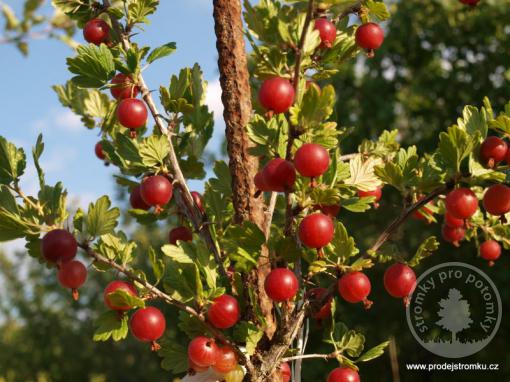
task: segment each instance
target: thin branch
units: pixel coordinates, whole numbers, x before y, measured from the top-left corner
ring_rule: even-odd
[[[341,353],[337,352],[332,352],[334,353],[326,354],[304,354],[295,356],[287,357],[282,359],[282,362],[286,362],[298,360],[315,359],[320,359],[327,360],[336,358]]]
[[[192,197],[179,163],[172,140],[172,132],[167,126],[166,121],[159,112],[151,93],[142,75],[140,73],[138,80],[143,99],[147,105],[152,116],[161,133],[167,137],[169,146],[169,160],[174,172],[175,180],[179,186],[180,196],[176,195],[177,202],[186,215],[192,223],[196,231],[200,233],[211,251],[219,268],[220,273],[224,278],[228,278],[221,256],[220,251],[211,235],[208,225],[203,225],[203,216],[196,206]],[[130,46],[129,36],[124,31],[117,19],[111,17],[112,24],[114,28],[119,35],[124,49],[128,50]],[[104,0],[104,7],[110,7],[110,0]]]
[[[38,202],[37,204],[27,196],[24,193],[17,185],[13,187],[14,186],[7,185],[8,190],[9,189],[20,197],[26,203],[36,210],[40,215],[44,215],[44,212],[41,205]]]
[[[269,238],[271,227],[273,217],[276,204],[277,200],[277,196],[278,196],[276,192],[272,192],[270,198],[269,204],[267,209],[265,213],[266,217],[264,224],[264,233],[266,240],[266,242]]]

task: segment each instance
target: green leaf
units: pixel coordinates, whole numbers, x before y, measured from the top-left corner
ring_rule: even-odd
[[[66,199],[67,201],[67,191],[63,187],[63,183],[59,182],[53,187],[45,185],[44,184],[38,194],[39,202],[42,206],[43,210],[44,220],[46,224],[51,225],[62,222],[67,219],[68,215]]]
[[[226,250],[230,258],[231,259],[236,262],[236,268],[240,270],[249,270],[256,266],[258,258],[260,254],[262,244],[265,243],[265,238],[264,234],[255,223],[249,222],[244,222],[243,225],[235,225],[230,228],[225,235],[222,247]]]
[[[389,341],[386,341],[370,349],[363,354],[357,359],[356,358],[356,362],[366,362],[374,359],[379,357],[384,354],[385,348],[389,345]]]
[[[93,339],[95,341],[106,341],[111,338],[115,341],[118,341],[126,338],[128,333],[128,315],[119,316],[118,312],[114,311],[109,311],[104,313],[100,316],[96,322],[97,328],[94,334]]]
[[[36,144],[32,149],[32,153],[34,164],[35,165],[38,176],[40,188],[41,189],[44,187],[45,183],[44,172],[40,165],[39,161],[44,149],[43,137],[40,133],[37,139]]]
[[[193,316],[183,311],[179,311],[179,318],[178,316],[179,321],[178,325],[179,329],[185,333],[189,338],[211,334],[210,330],[206,324],[195,316]]]
[[[262,330],[252,323],[244,321],[239,322],[234,329],[234,336],[235,340],[246,344],[246,353],[250,356],[254,354],[258,343],[261,339],[264,333]]]
[[[2,136],[0,136],[0,184],[5,184],[7,185],[18,180],[19,178],[24,172],[26,165],[26,157],[23,149],[17,147],[8,141]]]
[[[411,267],[416,267],[421,261],[430,256],[436,251],[438,250],[440,244],[435,236],[429,237],[421,244],[416,253],[413,257],[407,264]]]
[[[156,281],[154,284],[157,285],[163,276],[165,271],[165,265],[163,260],[158,258],[158,256],[155,250],[151,247],[149,247],[148,250],[149,259],[151,264],[152,268]]]
[[[181,169],[186,179],[205,179],[206,173],[204,167],[204,163],[200,162],[195,156],[190,156],[185,159],[181,159],[179,163],[180,163]]]
[[[176,48],[176,44],[175,42],[171,42],[156,48],[151,52],[147,58],[147,63],[151,63],[157,60],[168,56],[175,52]]]
[[[379,21],[383,21],[389,19],[390,17],[390,13],[385,3],[377,1],[371,0],[367,0],[364,5],[368,8],[370,17],[371,15],[375,16]]]
[[[439,151],[442,162],[452,174],[460,173],[461,163],[462,161],[469,156],[472,151],[475,144],[480,140],[480,133],[469,135],[466,131],[455,125],[448,128],[448,132],[441,132],[440,135]]]
[[[110,303],[115,306],[123,306],[128,307],[131,309],[140,308],[144,308],[145,304],[144,300],[137,296],[135,296],[122,289],[117,289],[116,291],[108,294],[107,296]]]
[[[379,186],[381,185],[381,180],[375,175],[374,170],[375,166],[379,165],[381,162],[379,159],[371,157],[364,161],[362,155],[358,155],[350,161],[350,177],[344,181],[347,184],[353,186],[358,190],[367,191],[375,190]]]
[[[11,7],[6,4],[2,4],[2,13],[5,19],[5,29],[8,30],[13,30],[17,28],[20,22],[16,16],[14,12]]]
[[[337,346],[344,351],[351,357],[358,357],[361,353],[364,347],[365,339],[364,335],[353,330],[349,330],[342,338],[341,340],[337,342]]]
[[[177,343],[174,338],[168,338],[164,337],[159,343],[162,348],[158,351],[158,355],[163,358],[161,362],[161,366],[164,370],[171,371],[176,374],[182,373],[188,370],[188,365],[187,348]]]
[[[143,165],[150,168],[155,167],[160,167],[164,166],[165,160],[169,153],[169,146],[168,141],[166,136],[161,136],[151,135],[142,142],[139,147],[139,154],[142,160]]]
[[[337,221],[335,227],[335,231],[333,239],[331,242],[331,246],[333,249],[333,253],[331,253],[328,247],[326,252],[332,255],[327,257],[342,264],[343,264],[351,257],[359,253],[355,243],[354,238],[349,236],[346,228],[341,222]]]
[[[87,232],[93,237],[95,237],[113,232],[118,223],[118,219],[120,215],[120,210],[117,208],[111,208],[111,203],[108,196],[103,196],[94,203],[90,203],[87,216]]]
[[[77,50],[78,55],[76,57],[67,59],[68,68],[70,72],[77,75],[71,80],[80,87],[89,88],[97,88],[106,84],[112,79],[115,74],[115,66],[113,56],[109,48],[103,44],[97,46],[93,44],[79,46]]]
[[[128,18],[131,25],[138,23],[148,23],[147,16],[155,12],[159,4],[159,0],[130,0],[128,8]]]

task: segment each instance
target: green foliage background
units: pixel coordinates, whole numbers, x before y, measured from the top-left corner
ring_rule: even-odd
[[[361,60],[355,65],[344,65],[334,82],[339,97],[336,110],[341,126],[356,126],[344,152],[354,149],[364,137],[374,137],[384,129],[399,128],[403,144],[416,144],[421,153],[435,147],[438,133],[454,122],[465,104],[480,105],[483,97],[488,95],[496,111],[500,110],[509,96],[510,71],[508,65],[510,0],[486,0],[474,11],[459,6],[458,1],[436,0],[424,2],[420,0],[404,0],[393,4],[386,42],[373,60]],[[71,303],[66,291],[61,290],[50,272],[32,261],[19,261],[11,256],[1,255],[0,260],[0,277],[4,283],[0,295],[0,382],[29,381],[47,382],[74,381],[168,381],[171,376],[159,368],[160,359],[148,351],[146,346],[131,339],[118,343],[95,343],[91,341],[94,316],[103,310],[101,292],[106,282],[94,271],[79,303]],[[505,340],[509,338],[510,326],[504,316],[498,335],[485,350],[461,362],[500,363],[501,372],[486,374],[481,372],[421,374],[404,370],[406,362],[441,363],[450,361],[435,357],[417,344],[408,330],[401,301],[389,299],[382,289],[382,270],[380,266],[372,274],[374,307],[369,312],[351,307],[343,319],[349,326],[364,331],[372,343],[379,343],[394,335],[397,342],[402,381],[477,381],[482,378],[510,380],[510,354]],[[400,197],[386,188],[381,209],[363,214],[353,214],[342,210],[340,218],[355,236],[360,247],[368,247],[384,224],[392,218],[401,204]],[[504,255],[495,268],[489,270],[483,262],[477,259],[474,246],[468,244],[458,249],[443,243],[438,254],[423,262],[418,269],[418,273],[438,263],[458,260],[475,264],[489,273],[499,288],[504,305],[509,299],[508,286],[510,282],[508,253]],[[412,253],[425,238],[432,234],[439,236],[440,224],[428,225],[421,221],[411,221],[394,238],[403,253]],[[389,359],[386,355],[362,367],[361,376],[363,381],[392,381]],[[303,371],[303,381],[323,380],[332,367],[321,361],[306,361]],[[316,350],[320,347],[320,330],[313,332],[311,339]],[[145,228],[137,233],[137,240],[153,233]],[[339,313],[346,312],[345,306],[340,302]]]

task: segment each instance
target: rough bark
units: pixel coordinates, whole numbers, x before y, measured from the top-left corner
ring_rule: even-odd
[[[251,145],[246,129],[252,114],[251,91],[249,81],[249,75],[243,31],[242,16],[242,8],[240,0],[213,0],[214,9],[215,31],[217,39],[218,61],[222,94],[222,102],[224,106],[224,118],[226,126],[227,147],[229,158],[229,166],[232,178],[233,201],[236,221],[239,225],[246,221],[255,222],[263,232],[265,219],[263,198],[254,198],[256,190],[253,180],[258,168],[258,158],[249,155],[248,150]],[[271,301],[264,292],[263,282],[270,271],[267,247],[263,246],[257,269],[248,276],[250,283],[257,285],[258,303],[266,319],[266,335],[271,338],[276,329],[272,312],[273,306]]]

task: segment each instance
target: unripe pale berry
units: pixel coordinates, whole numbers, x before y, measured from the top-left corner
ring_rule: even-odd
[[[478,200],[475,194],[468,188],[458,188],[453,190],[446,196],[445,203],[446,210],[454,217],[460,219],[469,219],[475,214],[478,209]]]
[[[328,151],[323,146],[312,143],[305,143],[297,151],[294,158],[294,165],[297,171],[304,177],[318,177],[324,174],[327,170],[330,163],[330,159]]]
[[[486,211],[491,215],[500,216],[504,215],[510,211],[510,187],[502,184],[496,184],[490,187],[489,187],[484,196],[483,201],[483,205]]]
[[[83,35],[86,41],[93,44],[98,45],[108,40],[108,36],[110,31],[110,27],[104,20],[100,19],[92,19],[87,22],[84,27],[83,31]]]
[[[286,268],[276,268],[271,271],[266,278],[264,287],[267,295],[274,301],[281,302],[289,300],[295,297],[299,287],[299,283],[294,273],[290,270]]]
[[[266,110],[271,111],[278,114],[287,112],[294,102],[295,90],[289,80],[279,77],[273,77],[275,78],[268,79],[264,81],[259,91],[259,101]]]
[[[320,18],[315,20],[315,29],[319,31],[320,35],[321,43],[321,48],[331,48],[334,43],[336,39],[336,31],[337,33],[336,27],[332,22],[325,18]]]
[[[44,257],[47,261],[55,263],[66,262],[71,260],[76,256],[78,247],[77,242],[73,235],[67,231],[62,229],[56,229],[47,233],[43,238],[41,242],[41,250]]]

